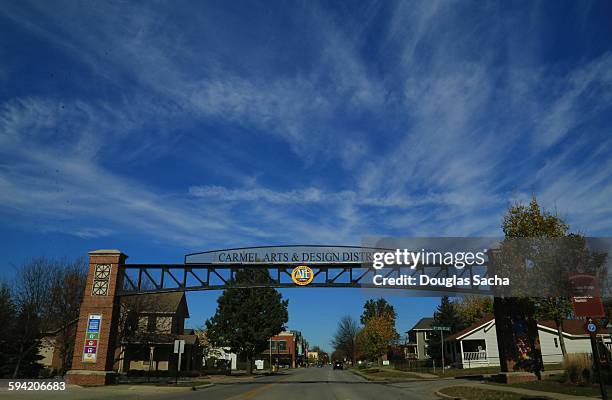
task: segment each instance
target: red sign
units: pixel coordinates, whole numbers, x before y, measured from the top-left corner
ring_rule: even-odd
[[[574,313],[576,317],[605,317],[606,315],[604,310],[603,303],[600,297],[584,296],[578,297],[572,297],[572,302]]]
[[[596,277],[592,275],[582,274],[580,275],[575,275],[570,278],[570,283],[572,295],[572,304],[575,316],[580,317],[606,317],[599,290],[599,286]]]
[[[97,340],[86,340],[86,346],[89,347],[97,347]]]

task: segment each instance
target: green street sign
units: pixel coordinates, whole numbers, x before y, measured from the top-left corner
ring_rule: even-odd
[[[443,331],[451,331],[451,327],[447,326],[433,325],[430,327],[434,330]]]

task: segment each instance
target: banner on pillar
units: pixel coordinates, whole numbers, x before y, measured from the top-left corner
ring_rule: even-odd
[[[98,346],[102,316],[97,314],[90,314],[88,318],[85,336],[85,341],[83,351],[83,358],[82,356],[83,363],[96,363]]]

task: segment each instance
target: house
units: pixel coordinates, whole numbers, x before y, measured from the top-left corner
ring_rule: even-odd
[[[303,337],[300,331],[284,331],[270,338],[270,348],[265,350],[261,355],[262,358],[269,360],[271,352],[273,365],[285,366],[292,368],[306,365],[308,361],[308,344]]]
[[[427,343],[432,331],[431,326],[434,321],[433,317],[428,317],[424,318],[421,318],[410,330],[406,332],[407,340],[405,347],[405,359],[414,359],[423,360],[429,358],[427,354]]]
[[[445,358],[458,368],[470,368],[486,366],[496,366],[500,365],[497,337],[495,325],[495,320],[493,316],[489,316],[461,331],[457,332],[445,339]],[[556,327],[554,321],[540,321],[537,325],[542,355],[544,364],[554,364],[562,362],[563,358]],[[591,345],[589,335],[584,332],[584,320],[564,320],[563,325],[563,335],[567,353],[591,353]],[[605,342],[609,342],[608,335],[601,335]]]
[[[181,357],[181,371],[200,369],[202,364],[202,356],[198,338],[193,331],[184,328],[185,319],[190,317],[185,296],[181,291],[173,293],[159,293],[125,297],[121,302],[120,347],[117,351],[118,357],[118,372],[126,372],[130,370],[161,371],[176,370],[178,362],[178,356],[174,352],[174,340],[185,340],[184,351]]]
[[[39,362],[43,367],[43,374],[46,376],[52,376],[58,374],[62,374],[69,369],[72,361],[72,354],[78,319],[78,317],[63,326],[43,333],[38,350],[38,354],[41,358]]]

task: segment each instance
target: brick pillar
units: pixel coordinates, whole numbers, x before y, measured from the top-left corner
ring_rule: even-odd
[[[123,264],[127,256],[117,250],[97,250],[89,253],[89,270],[77,328],[72,368],[67,374],[68,383],[80,385],[106,385],[114,382],[116,374],[114,370],[115,349],[119,311],[119,302],[115,293],[120,285],[118,272],[119,266]],[[95,355],[84,355],[86,345],[95,344]],[[98,336],[90,333],[95,331],[95,321],[89,323],[90,316],[99,320]],[[86,335],[97,342],[86,341]],[[86,350],[91,353],[91,346]]]

